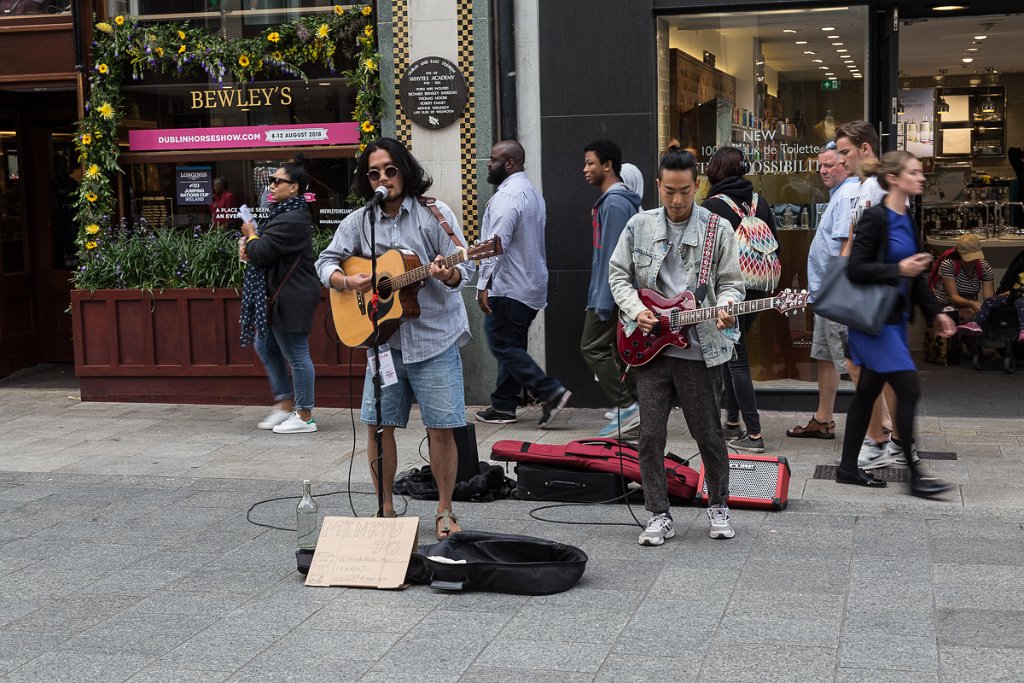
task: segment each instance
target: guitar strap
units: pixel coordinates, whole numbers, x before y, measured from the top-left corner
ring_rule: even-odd
[[[704,247],[700,264],[699,277],[697,285],[697,291],[701,291],[702,287],[705,293],[711,267],[712,261],[714,254],[715,244],[720,218],[717,214],[712,214],[707,227],[705,237]],[[703,296],[700,296],[699,302],[703,302]]]
[[[459,250],[464,249],[464,245],[459,240],[449,223],[437,207],[436,204],[436,197],[420,196],[417,199],[422,206],[429,208],[441,226],[454,244]]]

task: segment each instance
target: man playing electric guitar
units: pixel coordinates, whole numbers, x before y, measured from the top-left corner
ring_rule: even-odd
[[[346,274],[341,265],[350,255],[366,257],[396,248],[412,251],[422,264],[430,263],[430,279],[418,294],[419,316],[405,320],[389,342],[398,382],[382,389],[383,454],[382,476],[376,476],[376,419],[371,369],[368,362],[362,400],[361,421],[368,425],[370,467],[377,486],[383,485],[383,515],[394,516],[392,490],[397,464],[396,427],[406,427],[413,398],[417,401],[429,438],[430,467],[438,485],[439,497],[436,520],[436,534],[440,540],[459,530],[456,518],[452,515],[451,502],[457,469],[457,451],[452,429],[465,425],[463,372],[459,348],[470,341],[468,318],[460,291],[472,277],[475,268],[470,260],[447,269],[441,259],[455,254],[464,243],[458,223],[449,207],[438,200],[435,206],[456,235],[450,237],[430,208],[418,202],[432,183],[412,154],[398,140],[383,138],[368,145],[358,160],[354,189],[368,200],[380,186],[388,190],[379,206],[364,207],[347,216],[339,226],[330,245],[320,255],[315,267],[324,285],[339,290],[357,290],[371,300],[372,281],[369,273]],[[367,212],[376,211],[376,241],[371,246]]]
[[[705,299],[696,304],[712,307],[743,301],[745,291],[738,260],[736,240],[731,225],[693,202],[698,179],[694,155],[673,146],[661,157],[657,182],[662,208],[639,213],[628,222],[611,257],[609,275],[612,294],[620,310],[625,334],[630,335],[637,328],[650,333],[658,322],[657,316],[641,302],[636,289],[653,289],[670,299],[687,290],[706,293]],[[639,455],[645,507],[653,515],[637,541],[642,545],[660,545],[674,534],[663,465],[669,414],[674,403],[680,403],[690,433],[697,443],[706,475],[709,497],[710,537],[731,539],[734,535],[727,508],[729,464],[721,423],[720,402],[723,377],[721,366],[731,359],[738,334],[730,311],[723,309],[715,321],[700,322],[689,329],[687,348],[667,346],[658,357],[634,369],[642,420],[639,437]]]

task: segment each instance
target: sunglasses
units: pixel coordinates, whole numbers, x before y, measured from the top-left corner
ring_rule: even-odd
[[[835,150],[837,149],[837,145],[835,141],[828,141],[823,147],[823,149],[828,150]]]
[[[382,175],[388,179],[393,179],[398,175],[399,169],[394,166],[387,166],[382,173],[382,172],[376,169],[370,170],[367,174],[368,179],[372,182],[377,182],[381,180]]]
[[[269,185],[276,187],[278,185],[282,183],[287,183],[292,184],[295,182],[286,178],[274,176],[269,176]]]

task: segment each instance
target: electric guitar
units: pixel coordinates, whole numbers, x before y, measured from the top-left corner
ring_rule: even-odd
[[[716,320],[721,310],[727,310],[733,315],[743,315],[773,309],[789,316],[806,307],[808,294],[805,290],[797,291],[786,289],[771,297],[715,307],[697,308],[693,292],[685,291],[671,299],[667,299],[654,290],[640,289],[638,293],[642,303],[657,316],[658,321],[650,333],[644,333],[638,327],[628,337],[620,320],[617,327],[617,345],[621,357],[626,364],[634,367],[644,365],[654,359],[665,347],[670,345],[685,349],[691,346],[687,334],[690,327],[700,322]]]
[[[377,274],[376,287],[378,294],[375,314],[373,292],[340,291],[330,287],[330,304],[335,327],[341,342],[350,347],[370,347],[374,341],[384,343],[397,329],[402,320],[417,317],[420,311],[417,299],[418,290],[430,275],[430,264],[421,264],[417,256],[405,250],[391,249],[377,257]],[[499,238],[493,238],[467,249],[463,248],[442,260],[442,267],[449,268],[469,260],[479,260],[499,255],[502,251]],[[351,255],[341,264],[346,275],[371,274],[371,259]],[[374,316],[377,322],[377,333],[374,333]]]

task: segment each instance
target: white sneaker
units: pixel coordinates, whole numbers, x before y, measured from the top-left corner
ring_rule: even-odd
[[[603,414],[604,419],[607,421],[615,420],[619,413],[619,408],[614,408],[607,411]],[[625,408],[621,409],[623,412],[634,408],[638,409],[638,403],[636,402]]]
[[[659,546],[663,544],[665,539],[674,537],[673,522],[671,516],[667,513],[662,513],[651,517],[644,531],[639,535],[638,542],[640,545],[653,546]]]
[[[889,454],[886,443],[879,443],[875,442],[869,438],[865,438],[858,456],[858,467],[866,470],[877,469],[896,464],[896,459],[893,455]]]
[[[274,433],[283,434],[316,432],[318,428],[315,420],[311,418],[308,422],[301,419],[296,412],[292,412],[288,418],[273,428]]]
[[[886,455],[891,458],[893,464],[902,465],[907,465],[907,459],[903,447],[897,444],[894,440],[890,440],[886,445]],[[916,445],[911,447],[916,460]]]
[[[282,423],[293,413],[286,411],[275,408],[275,409],[260,422],[258,423],[257,428],[263,430],[270,430]]]
[[[713,539],[729,539],[734,537],[735,533],[730,523],[729,510],[726,506],[715,506],[708,509],[708,516],[710,524],[709,536]]]

